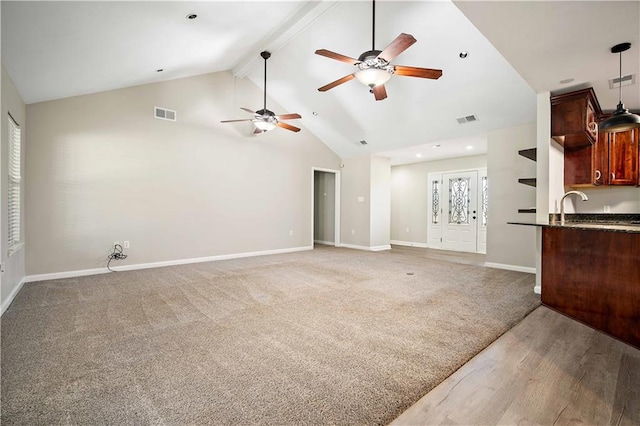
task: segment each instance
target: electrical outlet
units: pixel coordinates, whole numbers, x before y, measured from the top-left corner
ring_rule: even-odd
[[[294,231],[292,230],[290,230],[289,233],[290,236],[293,236],[294,235]]]
[[[604,205],[603,208],[603,212],[606,213],[610,213],[611,211],[611,209],[609,205]]]
[[[409,232],[410,230],[410,228],[408,227],[406,227],[406,232]]]
[[[122,246],[126,249],[129,249],[130,247],[130,242],[128,241],[124,241],[124,246]]]
[[[351,231],[352,235],[355,235],[355,229],[352,229]]]

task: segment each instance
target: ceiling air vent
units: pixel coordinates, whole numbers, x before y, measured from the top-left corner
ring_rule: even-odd
[[[360,140],[362,141],[359,141],[360,145],[365,145],[369,144],[364,140]]]
[[[621,86],[629,86],[635,84],[636,76],[635,74],[628,74],[630,75],[625,75],[621,77],[617,77],[609,79],[609,85],[610,89],[616,89],[620,87]]]
[[[460,117],[456,119],[458,123],[458,124],[462,124],[471,122],[475,122],[479,120],[475,114],[473,115],[472,115]]]
[[[170,110],[165,108],[155,107],[154,108],[154,117],[158,119],[173,121],[176,121],[177,114],[176,111]]]

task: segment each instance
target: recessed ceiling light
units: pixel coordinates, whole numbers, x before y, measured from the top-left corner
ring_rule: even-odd
[[[163,69],[157,69],[156,72],[159,72],[157,73],[162,72],[163,72]]]
[[[576,80],[573,78],[568,78],[566,79],[560,80],[559,84],[567,84],[572,82]]]
[[[318,112],[314,111],[312,113],[313,116],[318,116]]]
[[[422,156],[422,154],[421,153],[417,153],[416,156],[417,158],[421,158]]]
[[[468,52],[467,51],[463,51],[459,53],[459,57],[462,59],[467,58],[468,54]]]
[[[466,147],[467,150],[472,150],[473,148],[473,146],[469,145],[467,146]]]
[[[197,14],[193,13],[191,13],[186,16],[186,19],[191,20],[193,20],[197,18]]]

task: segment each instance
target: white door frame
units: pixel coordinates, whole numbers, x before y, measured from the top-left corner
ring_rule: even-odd
[[[337,247],[341,246],[340,239],[340,190],[341,186],[340,179],[340,170],[312,167],[311,174],[311,227],[310,246],[314,247],[314,235],[315,211],[314,207],[315,199],[315,171],[330,173],[335,174],[335,188],[334,192],[335,196],[335,204],[334,239],[334,246]]]
[[[487,167],[477,167],[477,168],[450,170],[434,172],[430,172],[427,176],[428,182],[428,189],[429,191],[427,195],[429,197],[427,205],[427,220],[429,221],[427,224],[427,247],[429,248],[442,249],[442,245],[432,241],[429,232],[429,228],[432,226],[431,221],[431,183],[434,177],[438,177],[441,182],[442,186],[440,189],[442,191],[444,187],[442,180],[445,174],[472,172],[477,172],[478,176],[477,188],[478,196],[477,202],[478,214],[476,253],[482,253],[482,251],[478,250],[478,242],[480,239],[481,226],[480,225],[480,215],[482,214],[481,201],[481,176],[487,176]],[[442,206],[444,202],[448,202],[446,198],[448,195],[441,192],[440,197],[441,214],[443,214]],[[443,228],[445,217],[441,216],[440,226]],[[488,231],[485,227],[485,236]]]

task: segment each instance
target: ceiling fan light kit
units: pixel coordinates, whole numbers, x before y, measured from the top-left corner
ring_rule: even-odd
[[[392,74],[395,72],[394,67],[385,60],[379,57],[381,51],[374,50],[363,53],[358,59],[359,63],[355,66],[360,70],[355,73],[356,79],[366,86],[372,88],[376,86],[384,84],[390,79]]]
[[[385,99],[387,95],[384,84],[394,75],[433,79],[438,79],[442,74],[442,70],[390,65],[392,60],[417,41],[411,34],[402,33],[395,39],[382,51],[375,49],[375,0],[372,0],[372,49],[363,53],[356,59],[324,49],[316,50],[316,54],[354,65],[358,69],[352,73],[317,89],[322,92],[326,91],[355,78],[370,89],[377,101]]]
[[[619,86],[619,102],[616,109],[612,115],[600,124],[599,131],[604,132],[622,132],[636,128],[640,128],[640,116],[629,112],[624,106],[621,97],[621,91],[622,85],[620,81]],[[620,80],[622,80],[622,53],[631,47],[631,43],[626,42],[615,45],[611,49],[611,53],[618,53],[620,56],[619,69]]]
[[[263,104],[263,109],[256,111],[255,112],[247,108],[241,107],[241,109],[254,115],[254,118],[250,119],[224,120],[220,123],[241,122],[252,121],[255,127],[254,134],[260,134],[272,130],[277,127],[280,127],[295,132],[300,131],[300,128],[285,123],[281,120],[298,119],[303,117],[296,113],[292,113],[277,115],[266,108],[266,94],[267,72],[267,61],[271,55],[267,50],[259,53],[264,60],[264,81]]]

